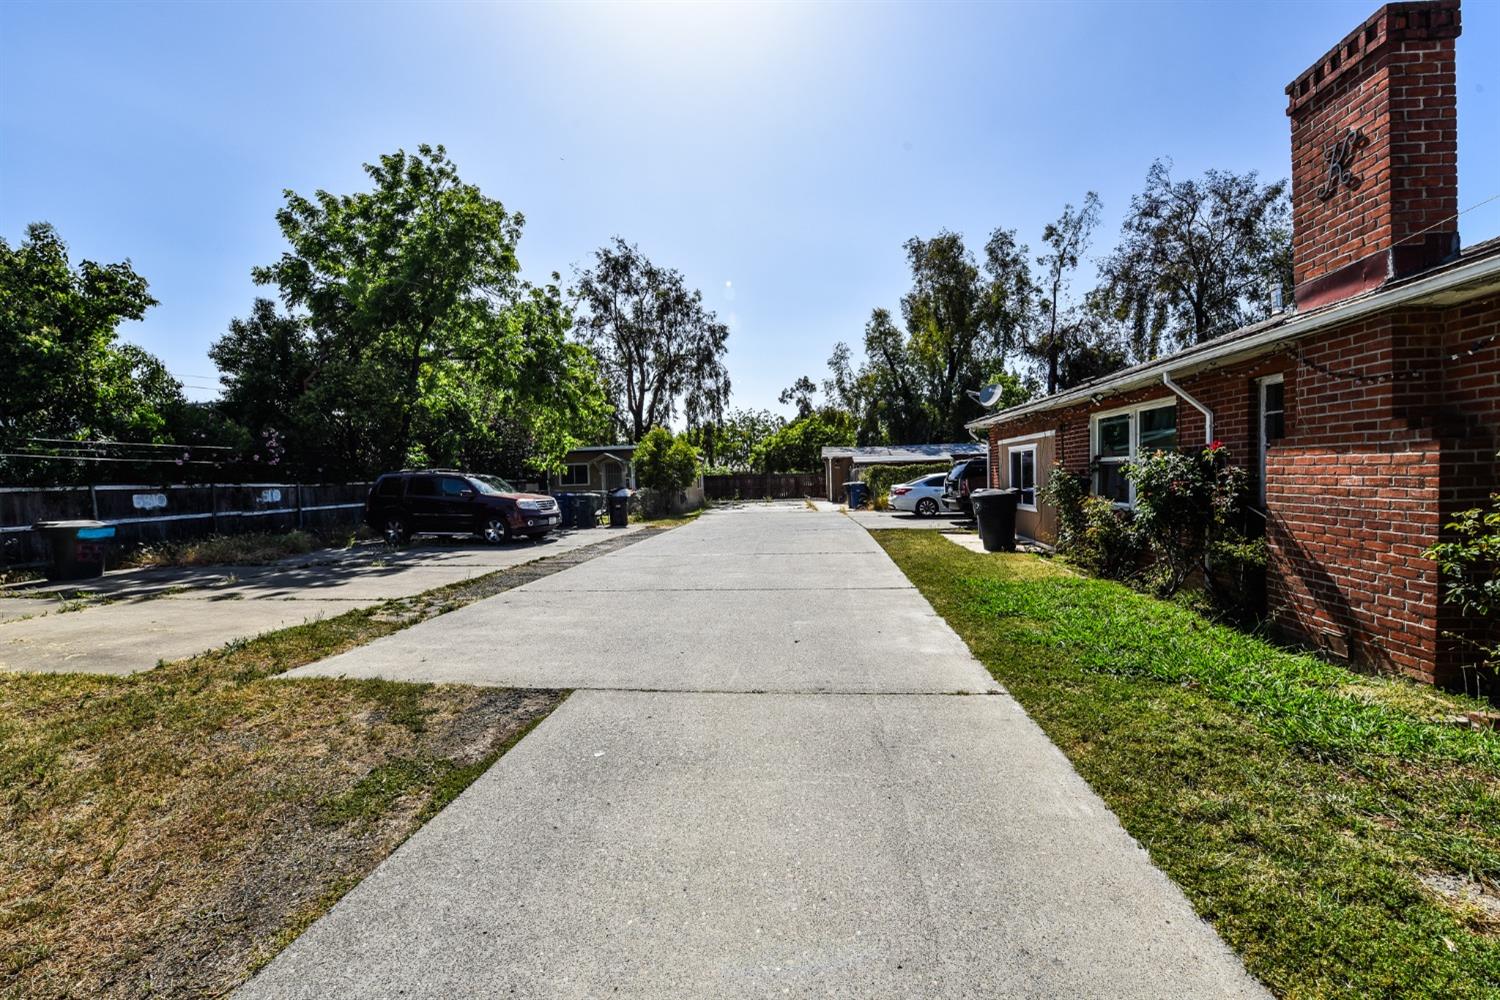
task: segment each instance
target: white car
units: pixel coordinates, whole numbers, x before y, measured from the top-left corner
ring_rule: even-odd
[[[890,489],[889,500],[891,508],[895,510],[911,512],[924,517],[936,516],[941,510],[941,498],[947,473],[936,473],[894,486]]]

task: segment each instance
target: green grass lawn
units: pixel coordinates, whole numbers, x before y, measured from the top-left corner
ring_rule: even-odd
[[[1083,578],[1035,556],[973,553],[925,530],[875,532],[880,543],[992,673],[1024,706],[1192,902],[1277,996],[1500,998],[1500,767],[1500,733],[1457,728],[1440,720],[1477,705],[1406,681],[1365,676],[1279,647],[1114,583]]]

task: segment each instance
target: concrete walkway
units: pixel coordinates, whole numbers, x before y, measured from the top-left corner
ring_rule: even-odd
[[[490,546],[477,541],[459,543],[427,540],[393,552],[375,543],[344,550],[322,550],[269,565],[146,569],[112,572],[94,580],[8,589],[0,594],[0,671],[79,672],[124,675],[153,668],[160,661],[184,658],[247,637],[403,597],[592,544],[638,527],[554,533],[539,541]],[[78,595],[86,599],[80,610],[71,610],[62,597]]]
[[[841,515],[811,512],[799,504],[709,513],[693,524],[296,672],[570,686],[582,689],[242,989],[242,998],[517,996],[522,997],[1266,997],[1018,705],[999,689],[862,528]]]

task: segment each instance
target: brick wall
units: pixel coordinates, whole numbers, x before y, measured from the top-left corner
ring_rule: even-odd
[[[1375,287],[1387,280],[1420,271],[1451,256],[1457,249],[1457,146],[1455,40],[1461,31],[1458,0],[1432,0],[1428,2],[1387,4],[1286,87],[1291,125],[1294,276],[1298,306],[1306,309]],[[1331,175],[1329,156],[1346,153],[1347,182]]]
[[[1437,566],[1420,555],[1457,511],[1483,502],[1500,481],[1500,339],[1451,362],[1449,356],[1500,333],[1500,297],[1457,308],[1395,311],[1343,326],[1273,355],[1176,380],[1215,414],[1215,435],[1229,450],[1230,459],[1255,473],[1259,429],[1257,380],[1281,372],[1285,384],[1286,434],[1267,454],[1268,610],[1281,634],[1366,667],[1403,672],[1428,682],[1455,685],[1470,653],[1446,633],[1476,634],[1485,627],[1440,604]],[[992,427],[991,448],[1001,438],[1054,429],[1060,464],[1076,472],[1090,465],[1089,415],[1171,396],[1158,385]],[[1203,446],[1203,417],[1186,402],[1178,400],[1178,439],[1184,449]]]

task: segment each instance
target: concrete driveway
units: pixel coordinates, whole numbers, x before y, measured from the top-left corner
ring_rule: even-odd
[[[539,541],[490,546],[481,543],[426,540],[394,552],[374,543],[343,550],[322,550],[269,565],[146,569],[112,572],[99,579],[0,591],[0,671],[77,672],[123,675],[150,669],[160,661],[184,658],[244,638],[400,598],[601,541],[631,528],[554,533]],[[87,598],[80,608],[62,599],[76,594]]]
[[[242,998],[349,997],[1263,997],[1267,995],[1012,699],[987,674],[860,527],[843,515],[771,505],[707,514],[695,523],[295,673],[574,686],[582,689],[241,989]]]

